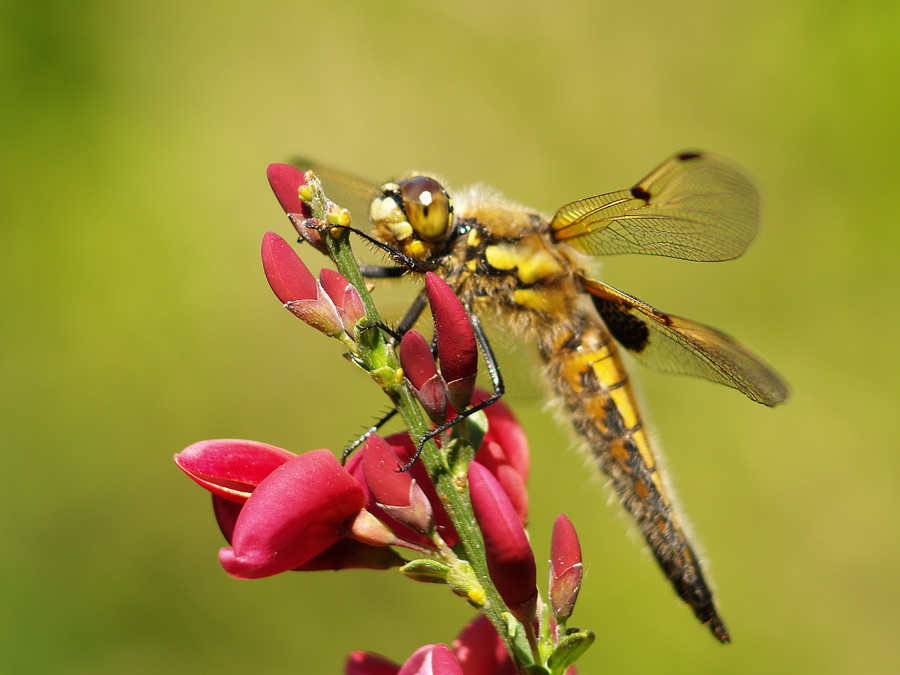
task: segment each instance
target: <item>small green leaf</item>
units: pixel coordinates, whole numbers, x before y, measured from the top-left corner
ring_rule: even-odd
[[[409,578],[418,581],[428,583],[448,583],[448,577],[451,572],[450,566],[441,562],[429,559],[418,559],[409,562],[400,568],[400,572]]]
[[[554,675],[562,675],[567,668],[578,660],[594,642],[595,635],[592,631],[586,630],[569,633],[561,639],[548,659],[547,663]]]

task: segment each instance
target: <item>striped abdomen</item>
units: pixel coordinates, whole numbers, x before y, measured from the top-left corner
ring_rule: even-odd
[[[632,515],[660,565],[679,595],[692,609],[700,621],[708,625],[719,640],[729,642],[728,633],[713,604],[712,594],[703,577],[699,561],[678,524],[655,461],[628,378],[610,334],[600,320],[592,315],[583,314],[572,318],[570,323],[547,332],[540,342],[540,351],[548,367],[550,381],[567,409],[579,434],[585,439],[599,468],[609,477],[622,503]]]

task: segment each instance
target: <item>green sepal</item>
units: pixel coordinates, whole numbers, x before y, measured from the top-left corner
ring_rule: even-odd
[[[451,572],[450,566],[445,563],[439,561],[428,559],[417,559],[407,563],[400,568],[400,572],[409,578],[418,581],[426,583],[448,583],[448,577]]]
[[[553,675],[562,675],[566,669],[578,660],[594,642],[595,636],[594,632],[589,630],[571,632],[560,639],[547,661]]]

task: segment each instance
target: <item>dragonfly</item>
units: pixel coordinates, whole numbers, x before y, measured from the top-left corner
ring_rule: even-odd
[[[601,472],[605,474],[679,597],[722,643],[731,640],[717,609],[700,560],[687,537],[642,416],[620,349],[653,370],[697,376],[738,390],[754,401],[772,407],[786,400],[789,389],[781,377],[758,356],[726,334],[710,326],[664,312],[595,278],[593,257],[616,254],[645,254],[694,261],[725,261],[742,255],[759,227],[759,193],[744,171],[718,155],[687,151],[672,156],[631,187],[570,202],[549,217],[507,200],[489,187],[477,186],[451,194],[435,176],[416,173],[378,187],[302,159],[296,166],[316,171],[327,194],[353,214],[364,208],[371,223],[371,235],[360,233],[389,254],[393,266],[364,266],[364,275],[390,277],[434,271],[448,282],[474,317],[491,317],[537,347],[549,385]],[[418,306],[406,315],[414,319],[425,305],[420,295]]]

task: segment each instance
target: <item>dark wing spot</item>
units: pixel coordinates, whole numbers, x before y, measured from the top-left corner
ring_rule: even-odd
[[[685,152],[677,155],[677,158],[682,161],[687,161],[698,158],[702,157],[702,153],[694,152]]]
[[[646,201],[649,201],[651,197],[650,193],[645,190],[639,186],[635,186],[630,189],[631,194],[634,198],[639,199]]]
[[[598,312],[612,335],[622,346],[631,351],[639,353],[647,347],[649,336],[649,328],[637,318],[631,314],[620,304],[595,296],[590,296]]]

